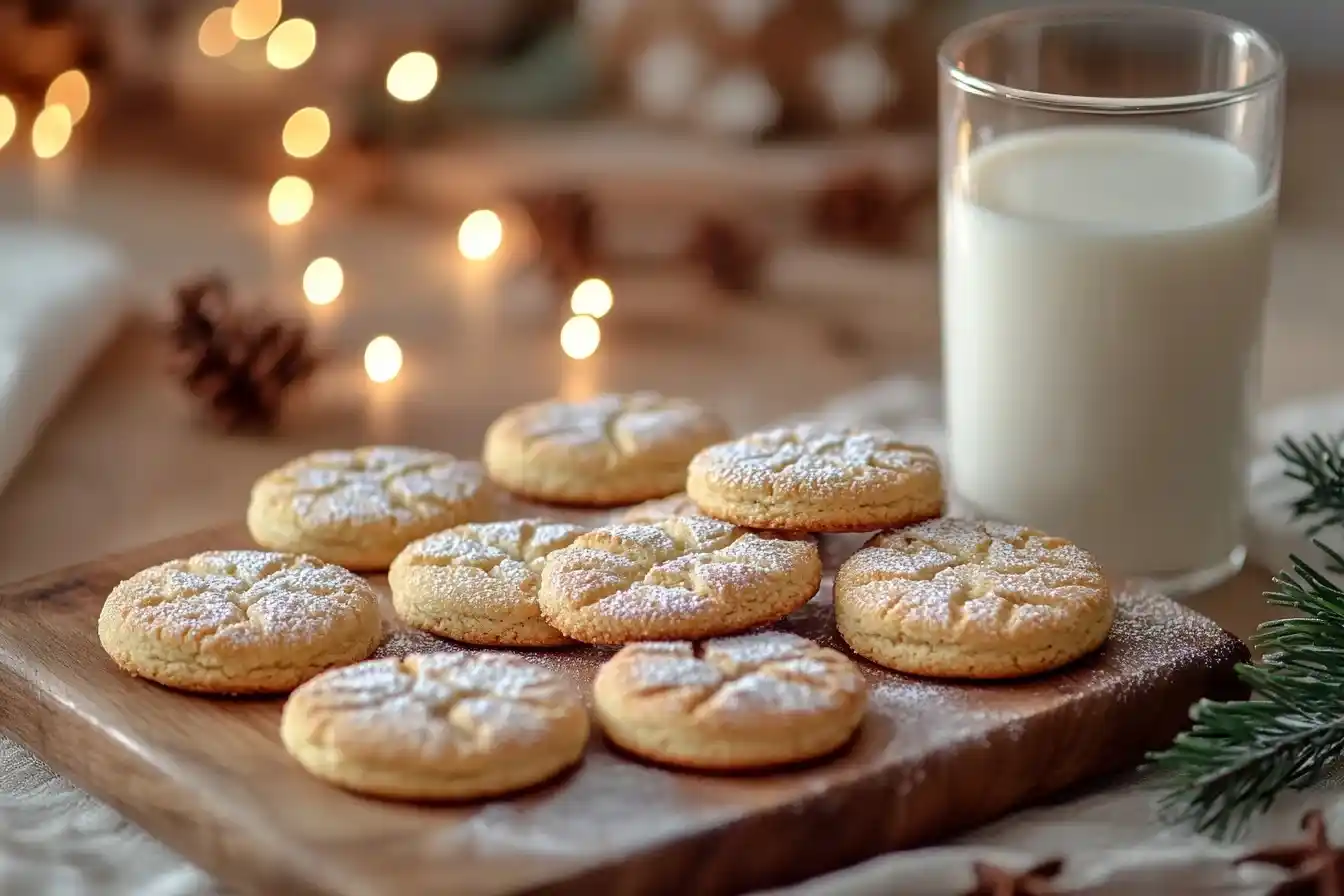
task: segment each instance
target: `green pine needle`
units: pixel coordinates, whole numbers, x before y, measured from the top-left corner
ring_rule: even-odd
[[[1151,767],[1165,774],[1161,811],[1168,822],[1185,823],[1216,838],[1235,837],[1283,791],[1304,789],[1324,779],[1344,758],[1344,588],[1297,556],[1291,556],[1292,571],[1277,575],[1266,602],[1297,611],[1301,616],[1269,621],[1259,627],[1252,643],[1264,652],[1259,665],[1238,664],[1237,675],[1254,693],[1252,701],[1200,701],[1191,710],[1193,725],[1166,750],[1150,755]],[[1326,528],[1344,526],[1344,437],[1330,439],[1317,435],[1302,443],[1286,438],[1277,450],[1287,464],[1286,475],[1306,485],[1308,491],[1291,505],[1295,518],[1310,520],[1309,533],[1314,535]],[[1315,540],[1328,561],[1327,571],[1344,572],[1344,555]]]

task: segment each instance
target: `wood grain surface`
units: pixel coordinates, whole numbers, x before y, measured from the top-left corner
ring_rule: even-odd
[[[854,744],[832,760],[765,776],[702,776],[662,770],[616,754],[595,735],[582,766],[564,779],[515,798],[476,805],[437,807],[388,804],[341,792],[303,773],[277,740],[280,700],[209,699],[179,694],[119,673],[97,644],[96,619],[107,591],[140,568],[200,550],[252,546],[241,525],[193,533],[0,590],[0,727],[172,847],[245,892],[354,896],[399,893],[719,894],[793,882],[894,849],[934,842],[1093,778],[1130,767],[1186,725],[1188,706],[1199,697],[1239,695],[1231,667],[1247,655],[1242,643],[1205,618],[1152,594],[1127,588],[1112,638],[1099,653],[1060,673],[1010,685],[920,682],[862,663],[872,692],[871,712]],[[780,625],[843,649],[833,629],[828,580],[816,599]],[[528,655],[569,674],[584,688],[607,652],[587,648]],[[391,622],[382,654],[462,648],[429,636],[400,630]],[[848,537],[825,542],[830,567],[857,544]]]

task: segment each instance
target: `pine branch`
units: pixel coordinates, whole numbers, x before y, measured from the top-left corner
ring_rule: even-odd
[[[1168,774],[1167,792],[1159,804],[1166,820],[1192,824],[1197,830],[1220,838],[1239,835],[1254,816],[1268,807],[1281,792],[1306,788],[1323,779],[1344,756],[1344,590],[1299,557],[1292,556],[1293,571],[1274,577],[1275,589],[1265,596],[1269,603],[1298,611],[1303,617],[1279,619],[1262,624],[1252,642],[1266,653],[1261,665],[1239,664],[1236,675],[1257,695],[1254,700],[1225,702],[1201,701],[1192,708],[1193,726],[1166,750],[1150,756],[1152,768]],[[1332,563],[1344,566],[1344,556],[1316,541]]]
[[[1286,436],[1275,450],[1286,463],[1286,476],[1307,485],[1307,493],[1293,502],[1292,511],[1295,518],[1312,520],[1307,535],[1314,535],[1327,528],[1344,525],[1344,433],[1329,438],[1318,434],[1311,436],[1303,443]]]

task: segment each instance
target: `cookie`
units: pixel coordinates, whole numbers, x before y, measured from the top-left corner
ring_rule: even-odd
[[[693,639],[730,634],[781,618],[805,604],[817,592],[822,575],[816,540],[803,534],[756,532],[704,517],[683,517],[652,524],[622,524],[596,529],[577,538],[571,546],[552,553],[544,564],[538,602],[544,619],[573,640],[611,645],[648,640]]]
[[[482,459],[492,479],[515,494],[548,503],[601,507],[625,505],[672,494],[683,489],[688,461],[701,448],[729,437],[727,427],[720,418],[690,400],[666,397],[650,392],[602,395],[580,402],[547,401],[523,405],[504,414],[486,432]]]
[[[867,686],[855,664],[839,652],[786,632],[765,632],[698,643],[668,642],[633,644],[623,648],[597,672],[593,688],[595,714],[610,740],[628,751],[660,763],[710,770],[747,770],[799,762],[827,755],[848,742],[865,717]]]
[[[675,517],[700,515],[700,510],[683,491],[667,497],[651,500],[633,506],[616,515],[616,521],[623,523],[655,523]]]
[[[375,651],[383,635],[377,594],[365,580],[345,569],[310,556],[253,551],[206,552],[146,569],[116,586],[105,601],[97,628],[103,649],[126,672],[176,689],[215,694],[253,694],[284,693],[331,667],[363,660]]]
[[[357,570],[384,570],[405,546],[416,539],[460,524],[493,518],[493,494],[480,464],[461,461],[448,454],[409,447],[365,447],[352,450],[319,451],[294,460],[260,478],[253,487],[247,514],[248,529],[258,544],[269,549],[305,553]]]
[[[957,519],[940,519],[875,536],[839,568],[834,585],[834,603],[838,632],[856,652],[883,666],[911,674],[934,677],[992,679],[1025,677],[1059,668],[1097,649],[1108,636],[1116,606],[1106,579],[1093,557],[1068,541],[1019,526]]]
[[[703,450],[691,461],[686,487],[689,496],[704,514],[743,526],[821,532],[865,531],[905,525],[941,515],[943,507],[943,483],[938,459],[929,449],[903,443],[889,432],[827,428],[806,424],[760,432]]]
[[[400,618],[410,626],[465,643],[490,646],[555,646],[572,642],[540,617],[536,598],[544,560],[553,551],[568,546],[589,527],[534,519],[463,525],[411,543],[392,563],[388,574],[393,603]]]
[[[447,652],[368,661],[326,673],[298,688],[285,702],[279,734],[286,749],[310,774],[352,791],[395,800],[467,800],[495,796],[524,789],[548,780],[580,760],[589,737],[589,718],[581,695],[565,677],[515,656],[488,652]]]

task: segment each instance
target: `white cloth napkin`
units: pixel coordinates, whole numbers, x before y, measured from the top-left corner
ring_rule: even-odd
[[[108,245],[75,232],[24,225],[0,225],[0,490],[5,485],[34,444],[41,429],[90,362],[103,349],[122,320],[127,307],[120,289],[121,261]]]
[[[1147,782],[1131,776],[1067,802],[1019,812],[943,846],[893,854],[774,893],[792,896],[885,896],[949,896],[967,891],[972,882],[970,863],[976,858],[1013,868],[1025,868],[1043,859],[1067,855],[1067,867],[1057,883],[1068,892],[1103,895],[1164,893],[1264,894],[1283,873],[1263,866],[1236,866],[1230,861],[1252,844],[1296,837],[1298,819],[1306,807],[1323,807],[1334,830],[1344,824],[1344,791],[1332,783],[1281,798],[1255,826],[1246,844],[1230,846],[1155,824]],[[76,790],[16,744],[0,739],[0,892],[8,896],[93,896],[206,896],[223,892],[205,873],[178,858],[100,802]],[[1252,554],[1271,569],[1281,567],[1288,552],[1306,549],[1300,531],[1289,524],[1282,505],[1294,490],[1284,485],[1272,447],[1282,433],[1344,429],[1344,394],[1277,409],[1263,416],[1254,468]],[[888,426],[938,449],[943,445],[936,385],[895,377],[840,399],[808,418]]]

